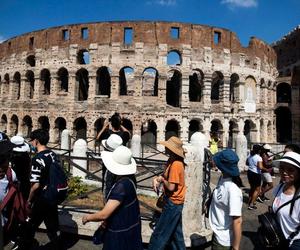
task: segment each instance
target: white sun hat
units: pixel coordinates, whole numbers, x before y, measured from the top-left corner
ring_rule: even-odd
[[[283,157],[279,159],[274,161],[276,163],[284,162],[294,166],[300,168],[300,154],[299,154],[295,152],[286,152],[283,156]],[[276,164],[275,164],[276,166],[278,165]]]
[[[117,147],[113,152],[105,151],[102,152],[101,155],[102,160],[106,168],[112,173],[118,175],[128,175],[135,174],[136,172],[137,166],[136,168],[136,163],[132,155],[132,153],[130,149],[122,145],[122,146]]]
[[[268,144],[264,144],[263,147],[265,150],[271,150],[273,148]]]
[[[22,136],[16,135],[17,136],[13,136],[10,141],[16,145],[13,149],[14,152],[30,152],[30,148],[28,144],[26,143],[24,138]]]
[[[123,144],[123,140],[122,139],[119,135],[115,134],[111,134],[108,138],[109,139],[103,140],[102,139],[102,143],[101,141],[103,147],[109,151],[114,151],[115,149]]]

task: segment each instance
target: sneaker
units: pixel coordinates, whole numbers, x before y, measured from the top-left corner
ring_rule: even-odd
[[[254,205],[250,205],[249,207],[248,205],[248,210],[256,210],[258,208]]]
[[[21,249],[19,245],[20,244],[15,243],[14,244],[11,249],[12,250],[14,250]]]
[[[261,203],[265,202],[264,201],[259,195],[256,200]]]
[[[270,201],[270,199],[268,197],[264,196],[263,199],[265,201]]]

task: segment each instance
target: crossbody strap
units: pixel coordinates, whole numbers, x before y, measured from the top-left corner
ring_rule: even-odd
[[[277,215],[278,211],[285,206],[299,199],[300,199],[300,196],[298,196],[290,200],[283,204],[276,210],[275,215]],[[300,223],[296,228],[296,230],[289,235],[288,240],[291,241],[300,231]],[[284,183],[281,183],[281,185],[278,190],[275,196],[276,197],[281,189],[282,188],[283,188]],[[276,198],[274,198],[273,203],[275,199]]]

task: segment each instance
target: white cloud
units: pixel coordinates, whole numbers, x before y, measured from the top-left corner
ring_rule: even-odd
[[[148,1],[147,4],[157,4],[163,6],[173,6],[177,4],[177,0],[150,0],[152,1]]]
[[[231,8],[240,7],[244,8],[248,8],[257,7],[258,3],[258,0],[222,0],[221,3],[224,4],[228,5]]]

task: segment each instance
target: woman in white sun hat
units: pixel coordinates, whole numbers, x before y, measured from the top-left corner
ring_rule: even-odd
[[[134,174],[136,173],[136,163],[132,156],[132,152],[125,146],[118,146],[113,152],[103,151],[101,155],[103,161],[108,170],[116,176],[116,180],[107,197],[107,201],[103,209],[93,214],[86,215],[82,219],[82,223],[85,224],[91,221],[105,221],[106,225],[103,242],[103,250],[142,250],[141,225],[139,203],[137,198],[135,178]]]
[[[300,221],[300,165],[300,154],[293,152],[288,152],[280,159],[273,162],[275,163],[279,163],[279,168],[281,180],[281,184],[280,184],[274,189],[273,193],[275,197],[272,206],[274,213],[278,210],[277,214],[277,218],[280,225],[283,233],[286,239],[291,239],[284,243],[280,249],[296,250],[300,250],[300,227],[299,229]],[[286,205],[279,209],[284,203],[288,203]]]

